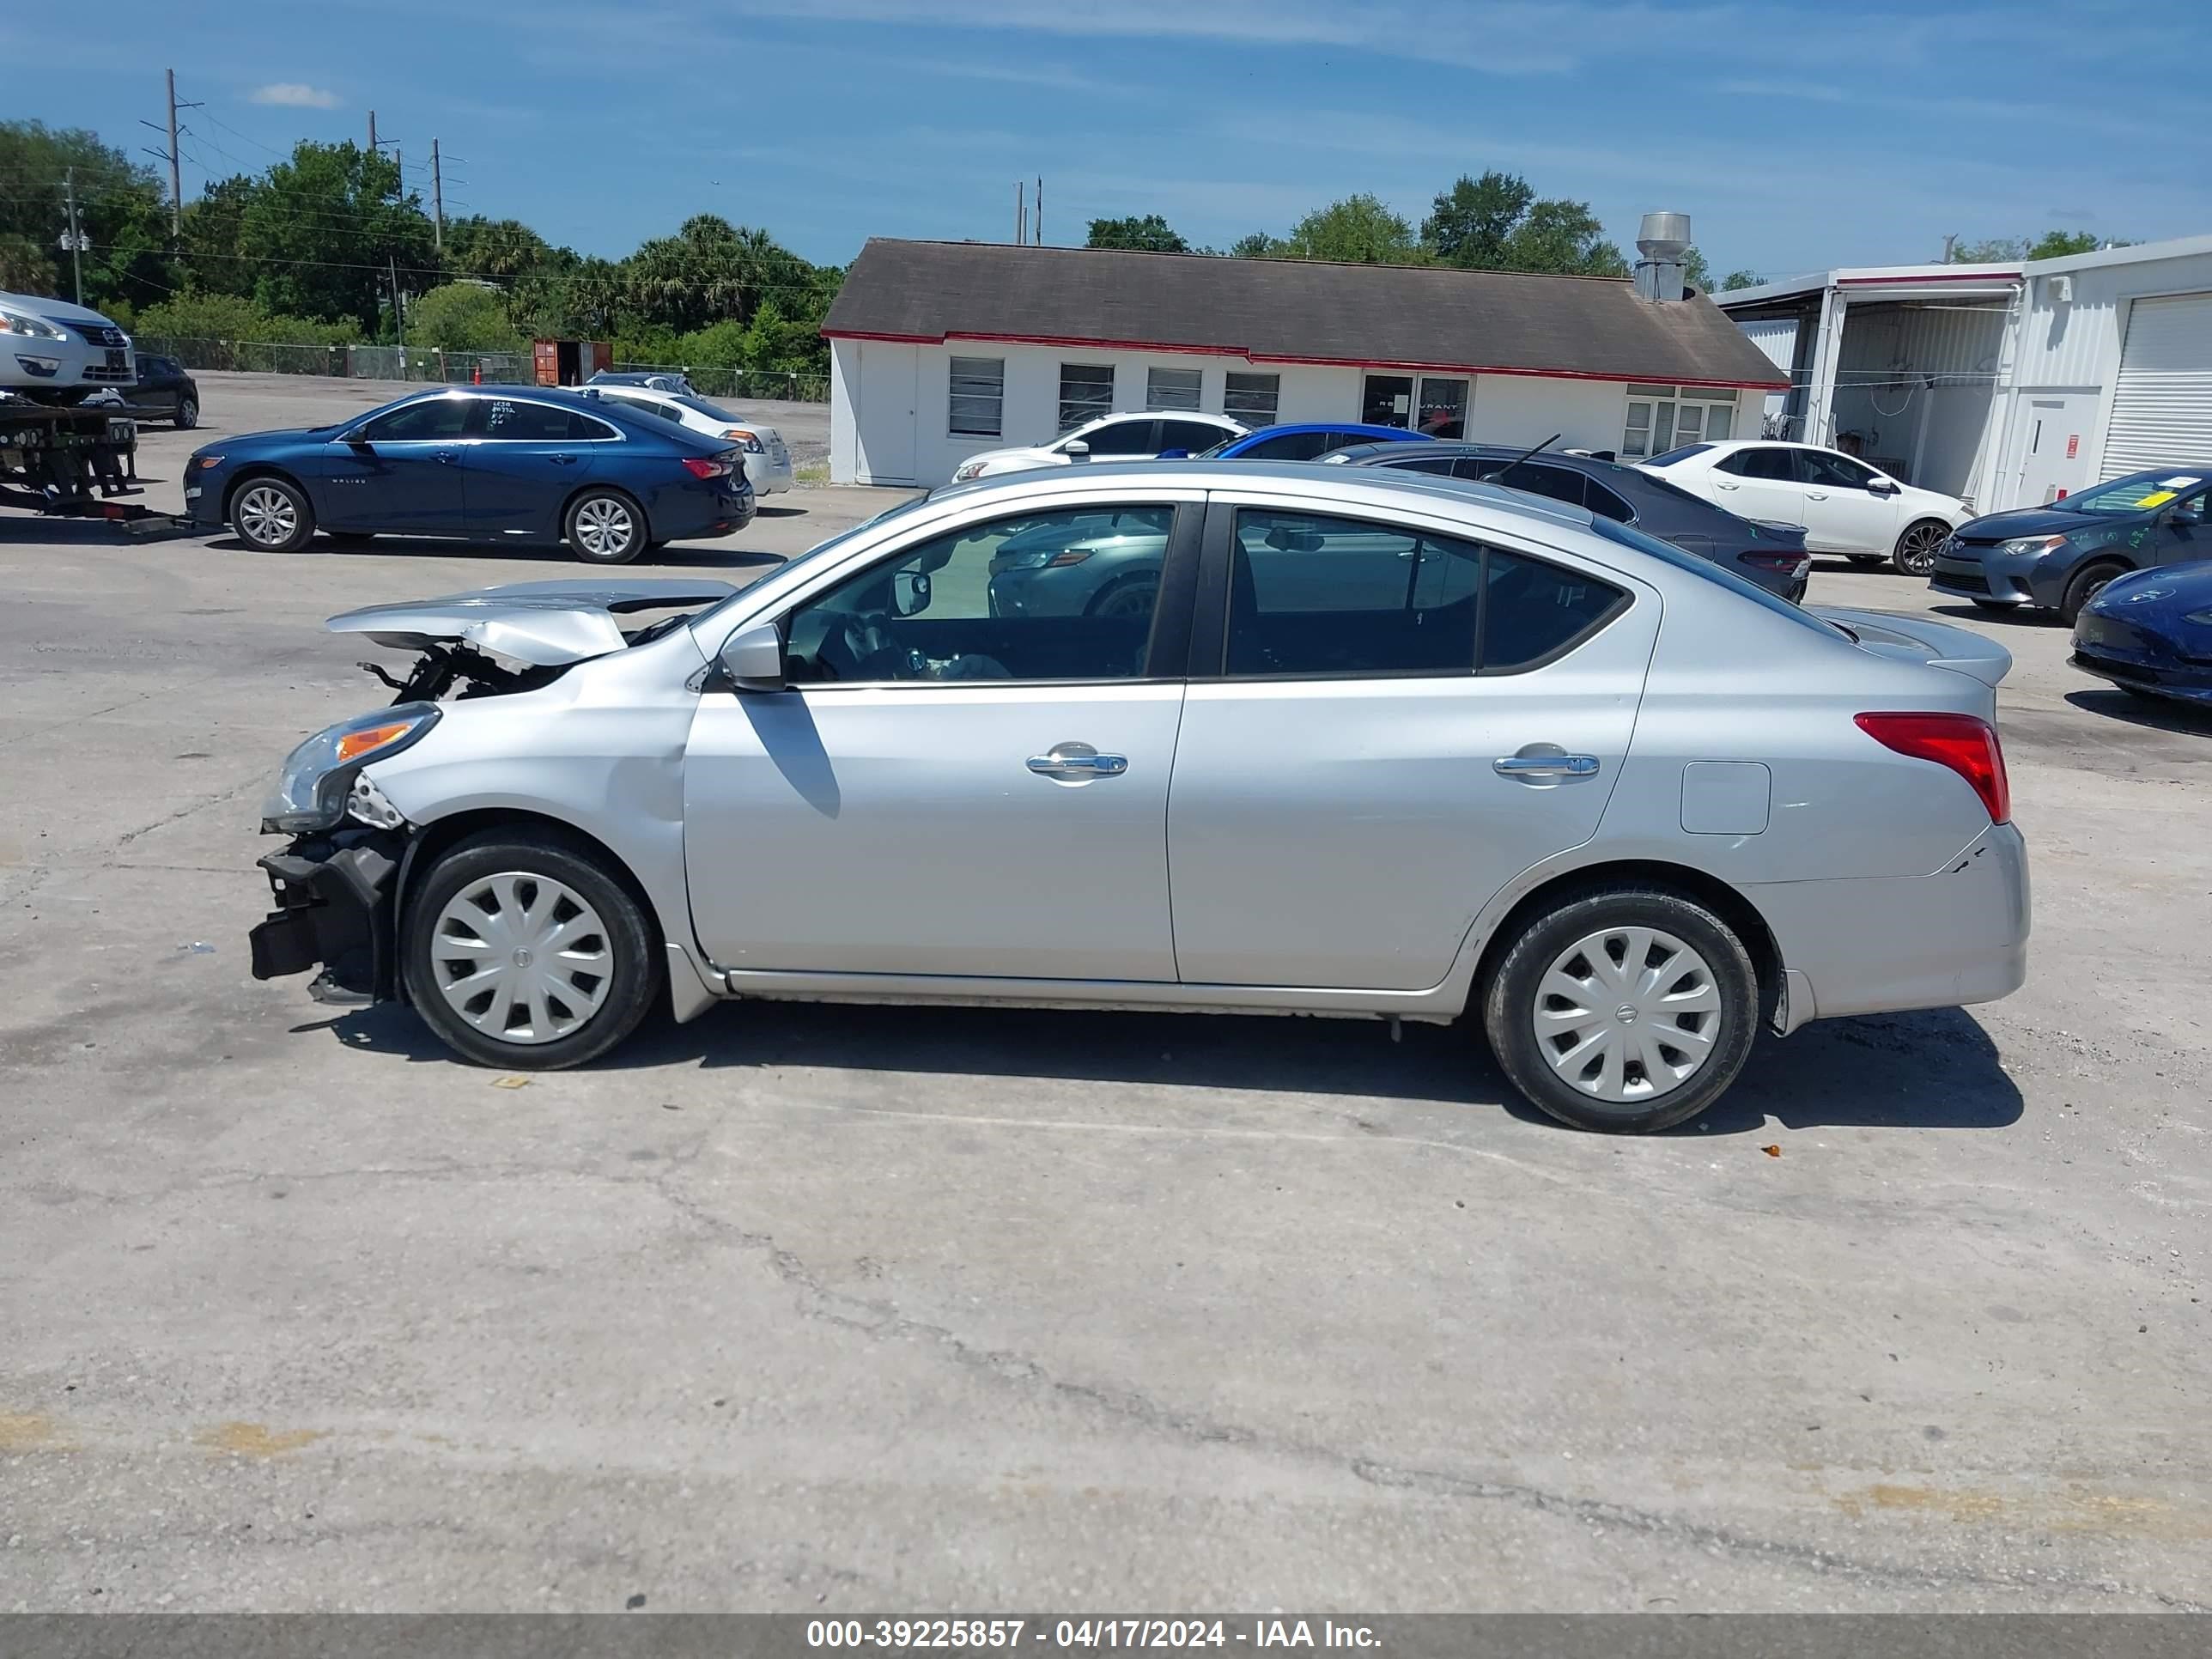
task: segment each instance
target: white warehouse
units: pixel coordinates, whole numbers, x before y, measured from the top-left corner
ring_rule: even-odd
[[[1851,447],[1906,482],[1966,498],[1982,513],[2040,504],[2105,479],[2158,465],[2212,465],[2212,237],[2196,237],[2008,265],[1934,265],[1836,270],[1719,295],[1719,302],[1791,382],[1766,401],[1766,435]]]
[[[1006,445],[1042,443],[1095,416],[1115,411],[1194,410],[1227,415],[1251,425],[1328,420],[1394,426],[1446,436],[1533,445],[1557,433],[1562,445],[1639,457],[1697,437],[1756,432],[1763,399],[1788,379],[1707,297],[1681,288],[1678,265],[1647,261],[1637,281],[977,243],[875,240],[866,243],[823,325],[832,348],[831,477],[836,483],[939,485],[970,454]]]

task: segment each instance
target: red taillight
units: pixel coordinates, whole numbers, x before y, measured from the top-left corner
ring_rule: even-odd
[[[2008,781],[1997,732],[1990,724],[1976,717],[1950,713],[1863,713],[1854,716],[1856,726],[1892,750],[1948,767],[1968,782],[1983,801],[1994,823],[2008,823],[2010,815]]]
[[[704,480],[729,475],[732,470],[730,463],[724,459],[693,457],[683,457],[680,464],[695,477]]]

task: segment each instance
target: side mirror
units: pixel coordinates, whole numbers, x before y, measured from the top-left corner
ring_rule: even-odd
[[[891,589],[891,597],[894,611],[902,618],[915,616],[927,609],[932,599],[931,576],[926,572],[901,571],[894,574]]]
[[[1079,461],[1087,459],[1090,454],[1090,447],[1086,441],[1079,439],[1069,441],[1063,447],[1063,453],[1074,460]]]
[[[784,690],[786,684],[783,645],[780,629],[773,623],[763,622],[748,625],[726,640],[718,655],[718,663],[732,684],[740,690],[770,691]]]
[[[1898,494],[1899,488],[1894,482],[1883,477],[1876,477],[1869,482],[1867,487],[1870,493],[1883,495]]]

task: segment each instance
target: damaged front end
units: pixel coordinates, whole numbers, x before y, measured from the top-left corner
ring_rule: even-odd
[[[404,830],[349,823],[328,833],[303,834],[284,849],[257,860],[268,876],[277,906],[249,934],[252,976],[263,980],[295,975],[321,965],[323,970],[309,986],[310,994],[321,1002],[357,1006],[398,996],[395,889],[408,844]]]

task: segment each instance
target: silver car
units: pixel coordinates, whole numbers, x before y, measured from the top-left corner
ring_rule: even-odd
[[[137,372],[131,340],[123,329],[96,311],[57,300],[11,293],[0,293],[0,390],[39,402],[74,404],[106,388],[126,389],[136,384]]]
[[[1784,1035],[1814,1018],[1997,999],[2023,981],[2029,886],[1992,719],[2008,654],[1972,632],[1916,618],[1800,610],[1630,527],[1488,486],[1370,470],[1182,461],[1027,472],[938,491],[833,539],[744,589],[686,580],[538,583],[345,614],[330,626],[419,654],[393,705],[311,737],[286,761],[263,828],[292,840],[264,860],[280,905],[252,935],[257,976],[311,970],[325,999],[405,1000],[462,1056],[509,1070],[571,1066],[605,1053],[662,997],[686,1020],[725,999],[893,1001],[1261,1012],[1445,1023],[1475,1015],[1510,1081],[1544,1111],[1591,1129],[1654,1130],[1694,1116],[1729,1087],[1763,1023]],[[1100,526],[1116,547],[1158,539],[1142,603],[1012,609],[995,596],[1003,553],[1103,556]]]

